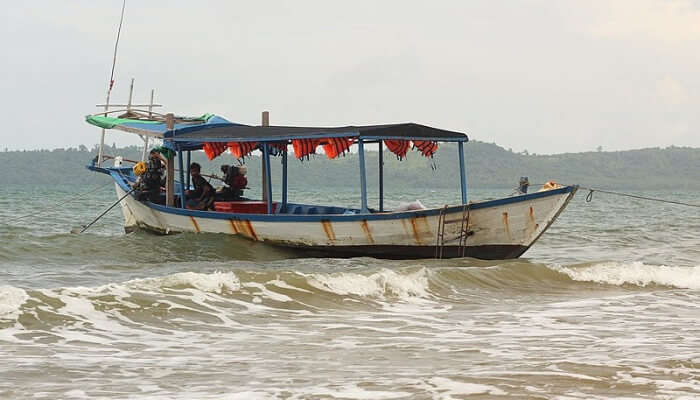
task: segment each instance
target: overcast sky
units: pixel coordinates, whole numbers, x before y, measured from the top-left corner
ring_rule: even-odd
[[[415,122],[468,133],[470,138],[532,153],[551,153],[627,149],[673,145],[700,147],[700,0],[659,1],[635,0],[611,1],[300,1],[278,2],[189,1],[127,1],[112,101],[126,102],[130,78],[136,78],[135,101],[147,101],[151,87],[167,110],[183,116],[214,112],[236,122],[259,124],[261,110],[270,110],[272,124],[329,126],[399,122]],[[105,97],[122,0],[78,1],[5,1],[0,16],[0,92],[3,126],[0,130],[0,150],[92,146],[99,140],[99,130],[83,121]],[[139,143],[128,134],[112,131],[106,141],[119,144]]]

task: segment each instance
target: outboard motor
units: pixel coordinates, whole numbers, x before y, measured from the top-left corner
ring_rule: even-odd
[[[520,177],[518,190],[518,194],[526,194],[529,186],[529,182],[528,177]]]

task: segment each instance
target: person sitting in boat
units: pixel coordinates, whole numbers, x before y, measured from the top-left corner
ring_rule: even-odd
[[[194,190],[189,190],[185,192],[187,200],[187,208],[197,210],[206,210],[211,208],[214,202],[214,197],[215,191],[211,184],[204,179],[201,175],[201,167],[198,163],[194,162],[190,166],[190,173],[191,173]]]
[[[236,166],[223,165],[220,170],[224,173],[223,181],[226,186],[222,188],[220,193],[222,197],[228,200],[240,200],[243,195],[243,191],[247,186],[248,182],[245,175],[247,170],[245,166],[238,167]]]
[[[167,161],[159,152],[154,149],[150,151],[148,162],[143,173],[138,177],[135,184],[136,189],[136,198],[141,201],[143,200],[147,200],[154,203],[162,203],[161,190],[164,174],[165,165]]]

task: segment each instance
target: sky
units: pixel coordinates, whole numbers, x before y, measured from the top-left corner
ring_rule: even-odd
[[[507,149],[542,154],[603,150],[612,151],[673,145],[700,147],[700,0],[541,1],[537,0],[441,1],[268,1],[264,2],[127,0],[117,59],[112,102],[126,102],[131,78],[135,79],[134,102],[147,102],[152,88],[165,111],[181,115],[219,114],[236,123],[259,124],[261,111],[269,110],[272,125],[335,126],[403,122],[413,122],[467,133],[471,139],[495,143]],[[36,0],[4,2],[0,20],[0,106],[5,116],[0,135],[0,150],[92,146],[99,141],[100,130],[83,122],[105,100],[122,0]],[[120,145],[141,143],[137,137],[111,130],[105,142]]]

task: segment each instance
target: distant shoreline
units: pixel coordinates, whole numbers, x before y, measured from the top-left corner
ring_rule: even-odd
[[[537,155],[512,152],[494,144],[472,141],[465,146],[468,185],[477,188],[514,188],[520,176],[527,176],[533,185],[551,181],[603,188],[700,190],[700,148],[682,147],[655,148],[610,152],[590,152]],[[81,148],[0,152],[0,163],[6,172],[0,175],[0,184],[71,185],[94,181],[94,174],[84,168],[96,154],[96,149]],[[458,168],[455,146],[442,143],[434,159],[427,159],[411,150],[406,160],[398,161],[393,154],[386,152],[384,156],[384,178],[386,187],[395,190],[405,187],[429,189],[459,187],[455,175]],[[289,166],[290,185],[298,189],[359,185],[357,156],[353,153],[332,161],[321,154],[301,163],[292,157]],[[205,171],[218,173],[219,165],[236,163],[232,156],[223,155],[209,162],[202,152],[194,152],[191,159],[203,165]],[[129,159],[140,159],[143,149],[135,146],[116,148],[108,146],[105,153],[124,156]],[[376,185],[378,152],[367,152],[366,159],[368,185]],[[250,183],[259,181],[259,157],[248,157]],[[279,179],[278,161],[273,159],[273,180]]]

